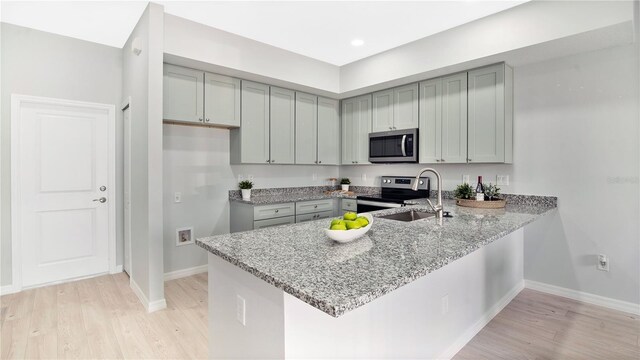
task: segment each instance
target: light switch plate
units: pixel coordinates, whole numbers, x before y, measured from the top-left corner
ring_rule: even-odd
[[[470,184],[470,176],[468,175],[462,175],[462,183],[465,184]]]
[[[509,175],[497,175],[496,178],[496,182],[497,186],[508,186],[509,184]]]
[[[240,174],[239,176],[238,174],[238,182],[240,182],[244,180],[244,176]]]
[[[177,203],[181,203],[181,192],[175,192],[174,195],[174,202]]]

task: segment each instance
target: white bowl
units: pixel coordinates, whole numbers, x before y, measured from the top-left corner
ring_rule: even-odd
[[[342,243],[350,242],[362,236],[367,233],[370,229],[373,223],[373,216],[367,213],[359,214],[357,216],[362,216],[367,218],[369,222],[367,226],[359,229],[345,230],[336,230],[324,229],[327,236],[335,241]]]

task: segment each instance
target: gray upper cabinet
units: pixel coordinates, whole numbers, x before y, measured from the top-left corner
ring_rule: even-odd
[[[241,94],[242,99],[241,104],[242,110],[241,125],[239,129],[233,129],[230,136],[231,150],[231,163],[249,163],[260,164],[269,163],[270,146],[269,131],[270,99],[269,86],[262,84],[246,81],[241,81]]]
[[[377,92],[372,95],[373,100],[372,119],[372,132],[377,132],[393,130],[394,122],[393,115],[394,117],[394,90],[392,89]]]
[[[468,103],[469,128],[468,141],[469,145],[468,154],[468,163],[512,163],[512,127],[513,121],[512,98],[512,82],[513,73],[512,69],[504,64],[497,64],[468,72]]]
[[[418,128],[418,84],[407,85],[374,93],[373,98],[372,123],[372,131],[375,132],[413,128]]]
[[[241,93],[240,79],[209,73],[204,73],[204,122],[209,125],[213,125],[225,127],[240,127]]]
[[[226,76],[208,73],[201,71],[168,64],[164,64],[163,91],[163,120],[174,122],[195,123],[206,125],[232,128],[240,126],[241,97],[240,80]]]
[[[295,164],[317,164],[318,129],[318,97],[314,95],[298,92],[296,92],[295,99],[296,99],[295,116]]]
[[[368,136],[371,131],[372,115],[372,96],[371,94],[349,99],[342,100],[342,164],[346,165],[351,164],[369,164],[368,159],[368,151],[369,141]]]
[[[420,96],[419,105],[419,111],[420,115],[419,120],[419,163],[434,163],[439,162],[442,158],[442,116],[442,78],[437,78],[419,83],[419,92]]]
[[[398,130],[403,129],[418,128],[418,84],[414,83],[393,89],[394,93],[394,105],[393,109],[394,115],[394,121],[393,128]]]
[[[447,163],[467,163],[467,80],[466,73],[461,73],[442,78],[442,113],[441,117],[442,131],[442,152],[440,161]]]
[[[293,164],[295,160],[295,92],[290,90],[275,87],[271,87],[270,136],[270,154],[269,163],[274,164]]]
[[[338,165],[340,162],[340,128],[339,105],[339,100],[318,97],[317,133],[317,158],[318,164],[325,165]]]
[[[203,123],[204,119],[204,97],[203,93],[204,89],[204,72],[172,65],[164,64],[163,75],[163,116],[164,120],[189,123]]]
[[[421,163],[466,163],[467,145],[467,113],[466,108],[467,84],[466,72],[446,77],[428,80],[420,83],[420,120],[419,124],[420,150],[419,155]]]

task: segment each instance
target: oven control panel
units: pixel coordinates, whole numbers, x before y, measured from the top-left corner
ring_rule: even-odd
[[[413,185],[416,180],[415,177],[401,177],[387,176],[383,176],[381,180],[381,187],[384,188],[407,189],[411,189]],[[429,190],[430,188],[429,184],[431,179],[428,177],[422,177],[418,180],[419,184],[418,189],[423,190]]]

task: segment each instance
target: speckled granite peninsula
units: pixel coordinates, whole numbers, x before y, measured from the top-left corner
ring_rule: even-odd
[[[324,231],[329,222],[324,220],[196,239],[197,244],[213,254],[334,317],[338,317],[418,279],[498,239],[502,238],[556,208],[556,197],[511,196],[506,209],[494,210],[473,209],[456,207],[454,200],[444,200],[445,211],[450,211],[453,217],[443,219],[442,224],[433,218],[407,222],[384,219],[377,216],[406,211],[412,209],[429,211],[421,202],[402,208],[374,212],[375,220],[371,230],[367,235],[351,243],[345,244],[336,243],[326,237]]]

